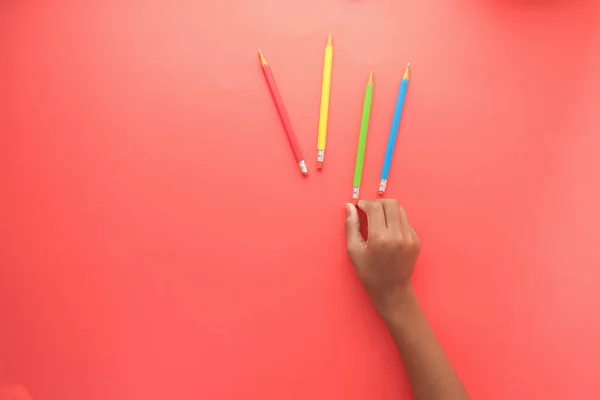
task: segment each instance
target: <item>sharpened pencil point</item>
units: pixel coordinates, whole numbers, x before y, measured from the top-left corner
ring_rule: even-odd
[[[328,36],[327,46],[332,46],[332,35],[330,32]]]
[[[372,84],[374,81],[374,74],[375,73],[371,72],[370,73],[369,79],[367,84]]]
[[[410,63],[408,63],[403,76],[403,80],[409,80],[410,74]]]
[[[258,49],[259,58],[262,66],[268,65],[267,64],[267,62],[260,49]]]

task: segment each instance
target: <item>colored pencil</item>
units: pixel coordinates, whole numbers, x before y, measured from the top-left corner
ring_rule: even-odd
[[[317,168],[321,169],[323,165],[325,148],[326,148],[326,139],[327,133],[328,115],[330,96],[333,52],[332,37],[330,33],[325,49],[323,70],[322,87],[320,110],[320,114],[318,134],[317,155]]]
[[[405,70],[398,95],[389,136],[380,180],[379,189],[378,188],[379,194],[383,194],[386,189],[394,150],[397,137],[408,85],[410,72],[410,64],[409,62]]]
[[[280,118],[289,142],[291,146],[297,163],[303,175],[307,175],[309,173],[296,136],[291,124],[288,114],[274,79],[271,69],[261,51],[259,49],[258,51],[260,62],[271,94],[276,106]]]
[[[360,128],[356,159],[353,182],[353,193],[352,197],[355,201],[358,199],[363,167],[369,123],[372,100],[373,92],[373,81],[374,77],[371,71],[369,79],[365,87],[361,121]]]

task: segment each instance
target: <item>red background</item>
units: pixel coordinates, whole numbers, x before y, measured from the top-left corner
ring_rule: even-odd
[[[587,399],[600,397],[597,362],[600,357],[598,206],[600,55],[599,7],[592,1],[398,0],[42,1],[4,0],[0,6],[0,203],[0,357],[4,381],[25,385],[34,399],[396,399],[410,396],[400,360],[356,279],[345,253],[344,204],[350,197],[364,83],[373,69],[376,83],[361,195],[374,198],[394,104],[404,66],[411,61],[411,81],[387,195],[400,199],[424,244],[414,284],[432,326],[472,397],[483,399]],[[296,166],[260,70],[256,48],[262,49],[271,65],[308,162],[310,175],[303,179]],[[323,50],[328,32],[333,33],[335,47],[328,144],[324,171],[316,174],[316,143]]]

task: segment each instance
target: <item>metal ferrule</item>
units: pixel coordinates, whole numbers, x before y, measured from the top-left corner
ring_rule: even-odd
[[[357,200],[358,200],[359,194],[359,187],[355,187],[354,186],[353,191],[352,199]]]
[[[324,150],[318,150],[317,158],[317,162],[321,162],[321,164],[324,160]]]
[[[300,160],[302,161],[298,162],[299,167],[303,175],[307,175],[308,173],[307,167],[305,162],[304,160]]]
[[[378,193],[384,193],[386,189],[387,184],[387,180],[385,179],[381,179],[380,182],[378,191],[380,192]]]

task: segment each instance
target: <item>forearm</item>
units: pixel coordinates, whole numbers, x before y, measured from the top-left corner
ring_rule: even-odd
[[[400,293],[394,302],[395,306],[387,312],[381,314],[391,334],[403,361],[410,383],[415,400],[456,400],[469,399],[467,394],[431,329],[427,321],[411,287]]]
[[[375,202],[359,201],[358,207],[367,214],[368,226],[368,237],[366,243],[361,233],[358,213],[355,205],[347,204],[346,232],[347,236],[347,250],[358,275],[373,304],[385,322],[395,342],[401,356],[416,400],[461,400],[468,399],[467,394],[435,337],[420,307],[410,284],[410,280],[420,249],[420,242],[414,230],[410,225],[403,209],[392,199],[384,199]]]

